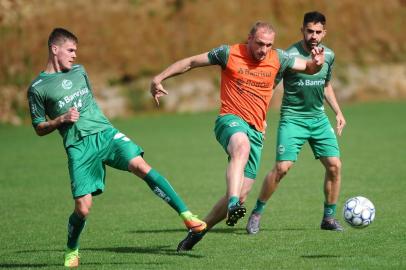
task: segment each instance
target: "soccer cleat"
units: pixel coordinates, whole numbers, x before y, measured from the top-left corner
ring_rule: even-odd
[[[71,268],[75,268],[79,266],[79,254],[78,249],[70,249],[68,248],[65,253],[64,258],[64,266],[67,267]]]
[[[252,213],[249,218],[247,224],[246,229],[248,234],[256,234],[259,232],[260,228],[260,224],[261,214],[257,213]]]
[[[179,243],[177,248],[177,252],[186,251],[188,251],[192,249],[203,237],[207,231],[207,230],[204,229],[204,230],[198,233],[196,233],[191,230],[189,230],[189,231],[185,239],[184,239]]]
[[[246,212],[246,208],[238,203],[237,204],[229,208],[228,210],[226,224],[229,226],[233,226],[237,223],[239,219],[244,217]]]
[[[323,218],[321,223],[320,228],[324,230],[340,231],[344,231],[344,229],[335,218],[329,217],[325,218]]]
[[[206,230],[207,225],[205,222],[197,218],[197,215],[189,215],[184,221],[185,226],[191,231],[194,233],[197,233],[202,232],[205,228]]]

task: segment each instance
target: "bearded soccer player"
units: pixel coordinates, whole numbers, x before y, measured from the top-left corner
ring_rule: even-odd
[[[305,13],[302,28],[303,39],[289,47],[286,52],[291,56],[299,57],[303,59],[310,59],[312,50],[319,47],[323,48],[325,53],[325,62],[321,70],[317,74],[309,75],[297,73],[290,70],[280,71],[277,81],[283,77],[284,92],[281,109],[281,116],[278,129],[276,152],[276,163],[274,167],[265,178],[256,204],[248,221],[246,229],[249,234],[255,234],[259,232],[260,226],[260,220],[266,203],[277,188],[279,183],[293,165],[304,143],[309,142],[315,158],[320,160],[325,169],[324,188],[324,212],[320,227],[325,230],[342,231],[343,229],[335,217],[336,211],[336,205],[339,195],[341,179],[341,169],[340,152],[335,133],[324,110],[324,98],[336,115],[336,123],[337,134],[341,135],[346,122],[337,101],[330,81],[334,59],[334,52],[325,46],[320,44],[326,33],[325,25],[326,21],[325,16],[318,12]]]
[[[207,229],[202,232],[189,231],[188,236],[178,244],[178,251],[191,250],[196,243],[200,241],[207,231],[225,218],[227,226],[234,226],[245,214],[246,210],[243,204],[252,186],[257,175],[263,143],[263,135],[266,125],[266,115],[273,92],[274,81],[278,71],[289,69],[313,74],[319,71],[324,61],[324,54],[322,49],[316,47],[312,52],[312,59],[291,58],[284,51],[272,49],[276,33],[270,24],[263,22],[257,22],[252,28],[248,36],[247,44],[224,45],[204,53],[180,60],[171,65],[153,79],[151,85],[151,93],[159,105],[159,98],[169,93],[161,85],[165,79],[188,71],[194,68],[218,64],[221,68],[221,105],[220,114],[216,120],[214,130],[216,138],[228,155],[228,165],[226,171],[227,190],[225,195],[217,202],[206,217]]]
[[[79,237],[85,225],[92,203],[92,197],[104,192],[105,182],[105,165],[121,170],[131,172],[144,180],[153,192],[169,204],[180,216],[188,229],[196,233],[201,232],[206,228],[206,224],[190,212],[185,204],[166,179],[150,166],[143,158],[143,149],[122,133],[113,127],[96,103],[88,76],[83,66],[73,64],[76,57],[78,38],[66,29],[55,28],[49,36],[48,44],[49,56],[46,68],[31,84],[28,91],[28,97],[33,126],[39,136],[47,135],[57,129],[63,138],[64,146],[67,154],[72,193],[74,201],[74,210],[68,221],[68,237],[64,265],[68,267],[77,267],[79,263]]]

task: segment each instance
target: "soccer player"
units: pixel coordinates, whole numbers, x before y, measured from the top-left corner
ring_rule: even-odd
[[[260,226],[260,219],[266,203],[277,188],[279,183],[293,165],[304,143],[309,142],[315,158],[320,160],[325,169],[324,190],[324,212],[320,228],[325,230],[342,231],[342,227],[335,218],[337,201],[339,196],[341,177],[341,165],[339,148],[334,131],[325,113],[323,104],[324,98],[336,115],[336,123],[337,134],[341,135],[346,122],[338,104],[330,81],[334,59],[334,52],[325,46],[320,44],[326,33],[325,25],[326,21],[325,16],[318,12],[309,12],[304,15],[303,25],[301,29],[304,38],[287,49],[287,53],[291,56],[299,57],[303,59],[310,59],[314,48],[323,48],[325,53],[325,63],[318,74],[310,75],[301,74],[290,70],[280,71],[279,77],[283,77],[284,92],[281,109],[281,115],[278,130],[276,150],[276,164],[265,178],[258,199],[250,217],[246,229],[249,234],[255,234],[259,232]]]
[[[55,28],[50,35],[48,42],[49,58],[45,69],[31,84],[28,91],[28,97],[33,126],[39,136],[47,135],[57,129],[63,138],[64,146],[67,154],[72,193],[74,201],[74,210],[68,221],[68,237],[64,265],[68,267],[77,267],[79,263],[79,237],[85,225],[92,203],[92,197],[104,192],[105,182],[105,164],[117,169],[131,172],[144,180],[154,193],[170,205],[180,216],[189,230],[198,233],[205,229],[206,224],[190,212],[185,204],[166,179],[148,164],[143,158],[144,150],[122,133],[113,127],[96,103],[88,76],[83,66],[73,64],[76,57],[78,38],[68,30],[60,28]]]
[[[159,106],[159,98],[167,94],[161,83],[168,78],[188,71],[194,68],[212,65],[221,65],[221,107],[219,115],[216,120],[214,130],[216,138],[228,155],[228,163],[226,171],[226,178],[227,188],[226,193],[214,206],[205,219],[208,228],[202,232],[190,231],[184,240],[179,243],[177,251],[190,250],[203,237],[208,230],[225,218],[227,226],[234,226],[245,214],[246,210],[243,205],[256,177],[260,160],[266,123],[266,115],[273,92],[274,81],[278,71],[288,69],[314,74],[319,71],[324,61],[323,49],[316,47],[312,51],[312,60],[307,60],[289,57],[284,51],[272,49],[276,33],[270,24],[263,22],[257,22],[252,28],[248,36],[247,44],[224,45],[207,52],[180,60],[171,65],[152,79],[151,92]]]

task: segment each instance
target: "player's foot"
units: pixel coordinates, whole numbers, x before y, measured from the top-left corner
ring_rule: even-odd
[[[252,213],[249,218],[247,224],[246,229],[248,234],[256,234],[259,232],[260,228],[260,224],[261,214],[257,213]]]
[[[79,254],[78,249],[67,249],[64,256],[64,266],[67,267],[71,268],[75,268],[79,266]]]
[[[246,212],[246,208],[238,203],[237,204],[228,209],[226,224],[229,226],[233,226],[237,223],[239,219],[244,217]]]
[[[192,249],[203,237],[207,231],[208,230],[204,230],[198,233],[192,232],[194,231],[189,230],[189,231],[185,239],[184,239],[179,243],[177,248],[177,252],[186,251],[188,251]]]
[[[322,222],[321,223],[320,228],[324,230],[340,231],[344,231],[344,229],[335,218],[328,217],[330,218],[323,218]]]
[[[206,229],[207,225],[205,222],[197,218],[197,215],[189,215],[184,221],[185,226],[191,231],[195,233],[197,233],[201,232]]]

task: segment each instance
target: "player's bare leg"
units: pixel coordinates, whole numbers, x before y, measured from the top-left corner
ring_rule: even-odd
[[[248,220],[247,224],[246,229],[249,234],[257,234],[260,229],[260,219],[262,214],[264,210],[265,205],[272,195],[276,190],[279,184],[283,177],[287,174],[288,170],[292,167],[293,163],[292,161],[281,161],[276,163],[274,167],[266,176],[263,182],[261,190],[255,206]]]
[[[207,230],[209,230],[227,217],[227,202],[228,204],[227,196],[222,196],[218,201],[213,207],[209,213],[204,219],[204,220],[207,224]],[[246,178],[245,176],[243,184],[240,194],[239,203],[242,205],[245,201],[254,183],[254,179]]]
[[[242,218],[245,214],[246,210],[244,206],[240,205],[239,201],[240,199],[240,194],[242,187],[244,179],[244,170],[247,163],[250,151],[250,143],[248,138],[246,134],[242,132],[237,132],[231,136],[227,149],[229,154],[230,158],[227,168],[226,174],[227,182],[227,194],[228,198],[227,213],[227,217],[226,224],[230,226],[234,226],[240,218]]]
[[[79,237],[85,225],[87,216],[89,215],[92,204],[92,197],[91,193],[86,195],[75,198],[75,209],[69,218],[68,229],[68,235],[67,248],[65,252],[64,259],[64,266],[72,268],[79,266]]]
[[[189,232],[187,236],[178,244],[177,250],[178,252],[183,251],[188,251],[192,249],[204,236],[207,232],[217,224],[226,218],[227,214],[227,209],[228,200],[226,195],[218,200],[204,220],[207,224],[207,228],[203,232],[199,233]],[[241,205],[244,203],[254,183],[254,180],[249,178],[244,178],[244,182],[242,188],[240,192],[241,195],[239,200]]]
[[[336,206],[338,199],[340,190],[341,182],[341,160],[337,157],[323,157],[319,159],[326,169],[324,183],[324,192],[325,198],[323,219],[321,223],[321,229],[337,231],[342,231],[343,228],[338,222],[335,218],[336,210]]]

